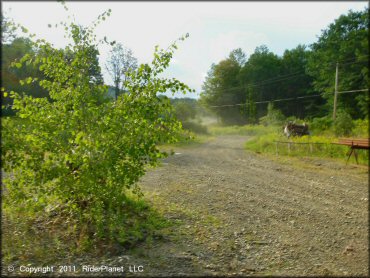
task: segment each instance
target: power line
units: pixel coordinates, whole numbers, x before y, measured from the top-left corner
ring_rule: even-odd
[[[299,76],[306,75],[305,70],[301,71],[298,71],[294,73],[289,74],[267,79],[255,84],[249,84],[245,86],[238,86],[229,88],[225,90],[222,90],[222,92],[228,92],[240,89],[246,89],[252,87],[258,87],[263,85],[276,83],[284,80],[288,80]],[[358,63],[367,62],[365,61],[353,61],[353,60],[364,57],[368,57],[370,55],[362,55],[364,56],[360,56],[350,59],[343,60],[339,61],[340,65],[345,65]],[[328,63],[327,66],[334,65],[336,65],[336,63]],[[345,61],[352,61],[354,62],[341,63]],[[270,82],[267,81],[272,81]]]
[[[303,73],[299,74],[295,74],[294,76],[292,76],[284,78],[276,79],[278,80],[273,80],[270,82],[264,82],[266,81],[259,82],[261,83],[247,85],[246,88],[251,87],[261,86],[266,84],[270,84],[282,81],[282,80],[286,80],[291,79],[295,77],[301,76],[302,75],[306,75],[302,72],[304,71],[300,71]]]
[[[370,89],[363,89],[359,90],[354,90],[346,91],[338,92],[338,94],[342,94],[347,93],[358,92],[367,91]]]
[[[369,62],[367,59],[366,61],[364,60],[362,61],[356,61],[344,63],[339,64],[342,65],[340,66],[351,64],[362,63]]]
[[[265,101],[262,101],[254,102],[254,104],[261,104],[265,103],[274,102],[286,101],[302,99],[318,97],[323,97],[325,93],[323,93],[319,94],[306,96],[303,96],[288,98]],[[224,107],[243,106],[248,105],[245,103],[241,103],[237,104],[233,104],[214,106],[209,106],[207,107],[213,108]],[[359,89],[361,90],[357,90],[343,91],[337,93],[339,94],[343,94],[347,93],[360,92],[369,91],[369,89]]]
[[[357,61],[355,60],[360,59],[365,57],[369,57],[369,55],[360,55],[362,56],[358,56],[353,58],[342,60],[340,60],[336,62],[332,62],[327,64],[328,65],[335,67],[337,62],[338,62],[340,66],[354,63],[367,62],[365,61]]]
[[[275,81],[277,79],[283,78],[296,75],[305,72],[301,70],[299,71],[284,75],[280,75],[272,78],[266,79],[262,81],[260,81],[260,83],[264,83],[271,80],[271,81]],[[255,85],[256,84],[251,84],[251,86]],[[259,84],[258,82],[257,84]]]
[[[225,90],[223,90],[223,92],[227,92],[239,89],[246,89],[250,87],[256,87],[268,84],[271,84],[279,82],[284,80],[288,80],[299,76],[306,75],[305,70],[301,70],[296,72],[271,78],[267,79],[264,80],[257,83],[252,84],[248,84],[245,86],[238,86],[229,88]],[[349,59],[341,60],[337,62],[341,65],[341,66],[351,64],[366,62],[367,61],[353,61],[360,58],[369,57],[369,55],[363,55],[361,56],[360,56]],[[335,63],[328,63],[326,64],[327,66],[336,65],[336,61]],[[343,63],[343,62],[347,62],[348,63]],[[323,66],[322,64],[321,67]]]
[[[293,74],[285,75],[288,77],[284,78],[281,78],[276,80],[268,79],[262,81],[258,83],[253,84],[249,84],[245,86],[240,86],[232,87],[221,91],[223,92],[228,92],[240,89],[246,89],[250,87],[256,87],[268,84],[270,84],[278,82],[285,80],[291,79],[305,74],[303,73],[299,74]],[[272,79],[275,79],[279,77],[276,77]],[[265,82],[268,81],[271,80],[271,82]],[[217,89],[220,91],[222,90]],[[301,72],[303,72],[302,70]],[[282,77],[281,75],[280,77]]]

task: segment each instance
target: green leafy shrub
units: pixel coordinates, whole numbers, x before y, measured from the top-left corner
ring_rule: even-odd
[[[370,137],[369,136],[369,120],[367,119],[361,120],[363,119],[353,120],[354,129],[353,127],[353,135],[357,137],[366,138]]]
[[[166,79],[158,77],[168,66],[176,47],[176,41],[166,50],[160,50],[156,47],[152,64],[142,64],[137,70],[130,72],[130,77],[125,85],[129,93],[121,96],[114,102],[107,99],[107,87],[98,82],[92,74],[92,53],[96,53],[99,43],[95,39],[93,26],[86,28],[74,23],[63,23],[71,42],[65,49],[56,49],[50,44],[42,40],[37,40],[34,47],[39,50],[33,55],[27,55],[15,63],[16,68],[29,63],[39,68],[46,79],[26,78],[25,83],[38,82],[41,87],[48,91],[51,101],[46,98],[37,98],[10,91],[17,117],[3,120],[2,157],[4,171],[9,174],[2,180],[7,192],[4,196],[4,210],[7,214],[26,213],[29,217],[58,215],[77,223],[77,230],[84,235],[87,241],[94,239],[106,239],[124,244],[131,237],[126,227],[137,227],[135,216],[130,214],[131,205],[127,193],[132,192],[141,195],[136,183],[145,172],[145,165],[156,165],[159,159],[169,154],[158,149],[158,144],[176,142],[182,125],[174,116],[173,109],[168,99],[159,97],[159,93],[180,91],[185,92],[190,90],[187,85],[175,79]],[[109,11],[98,17],[103,20],[111,13]]]
[[[341,109],[338,113],[336,118],[334,122],[334,131],[337,136],[349,136],[352,134],[352,130],[354,127],[354,125],[351,116],[346,112],[342,110]]]
[[[208,134],[208,130],[207,127],[199,123],[191,121],[186,121],[182,123],[182,127],[187,130],[188,130],[197,134]]]
[[[282,125],[284,122],[285,118],[281,111],[277,109],[274,108],[273,103],[270,102],[268,105],[267,110],[267,115],[263,117],[260,118],[260,123],[265,126],[272,125]]]
[[[331,158],[335,158],[343,160],[347,157],[348,150],[347,146],[338,145],[330,143],[337,142],[337,138],[333,135],[329,136],[325,135],[312,136],[292,137],[289,140],[279,132],[270,130],[270,132],[258,135],[247,141],[245,144],[245,149],[261,153],[265,153],[283,155],[303,157],[307,156]],[[367,150],[357,150],[360,164],[367,164],[368,162],[369,154]],[[290,142],[293,144],[282,143],[278,143],[275,141]]]
[[[177,118],[182,122],[189,121],[190,119],[194,119],[196,115],[196,109],[195,104],[190,101],[189,101],[186,99],[178,99],[180,100],[173,101],[174,111]]]
[[[310,124],[310,129],[312,133],[312,134],[321,135],[328,132],[331,132],[333,121],[331,117],[325,116],[327,117],[315,118],[314,118]]]

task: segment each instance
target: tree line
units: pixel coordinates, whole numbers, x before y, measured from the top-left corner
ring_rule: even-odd
[[[226,59],[212,65],[203,84],[200,101],[203,105],[213,112],[226,124],[256,124],[260,118],[266,115],[269,102],[287,117],[291,116],[309,119],[331,115],[333,109],[336,67],[338,62],[338,90],[345,93],[338,95],[337,111],[348,113],[354,119],[358,119],[368,117],[368,105],[369,97],[368,92],[348,92],[346,91],[368,89],[368,70],[369,52],[368,48],[369,20],[367,8],[362,11],[350,11],[346,14],[342,15],[322,31],[316,42],[308,46],[300,44],[293,49],[285,51],[280,57],[268,49],[266,45],[259,46],[248,58],[241,48],[233,50]]]
[[[16,25],[13,21],[2,14],[1,16],[2,38],[2,54],[1,65],[2,87],[9,91],[22,92],[26,95],[38,98],[42,98],[46,97],[50,100],[49,92],[40,86],[38,82],[24,82],[23,80],[31,76],[40,79],[46,78],[42,71],[31,63],[21,66],[18,62],[25,56],[34,56],[42,51],[36,45],[29,37],[16,35]],[[113,81],[114,99],[117,100],[118,96],[127,90],[124,85],[128,80],[130,71],[135,71],[138,67],[138,62],[131,49],[127,48],[121,43],[113,43],[108,58],[105,64],[105,68]],[[99,50],[94,46],[89,46],[89,51],[88,53],[90,61],[88,74],[93,82],[100,85],[104,84],[104,81],[101,68],[99,64]],[[2,116],[15,115],[15,111],[12,108],[13,100],[9,95],[3,98]],[[73,52],[64,52],[64,59],[67,61],[73,61]],[[17,61],[15,68],[11,65]]]

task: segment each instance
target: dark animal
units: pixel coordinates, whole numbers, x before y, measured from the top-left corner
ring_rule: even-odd
[[[311,134],[309,132],[308,126],[305,122],[303,125],[295,124],[295,122],[287,122],[289,123],[284,126],[284,133],[288,138],[291,136],[300,136],[307,135]]]

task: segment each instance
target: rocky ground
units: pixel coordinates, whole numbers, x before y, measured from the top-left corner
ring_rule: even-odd
[[[175,155],[166,159],[161,167],[149,172],[141,182],[144,191],[155,207],[162,210],[166,216],[179,222],[163,239],[149,246],[140,246],[140,254],[132,256],[137,264],[141,264],[145,267],[144,275],[207,275],[350,275],[368,276],[368,168],[343,163],[322,159],[269,157],[245,151],[244,144],[248,138],[241,136],[220,136],[206,143],[191,147],[175,148]]]
[[[146,198],[151,202],[154,207],[175,224],[159,232],[161,236],[150,242],[143,243],[133,250],[122,255],[113,257],[104,257],[88,262],[92,265],[126,266],[125,275],[144,276],[210,276],[215,275],[262,276],[333,275],[368,276],[368,167],[352,165],[347,166],[342,162],[320,159],[304,158],[300,159],[262,155],[246,151],[243,144],[249,139],[244,136],[218,136],[204,143],[175,148],[176,154],[164,160],[162,166],[149,171],[140,183]]]

